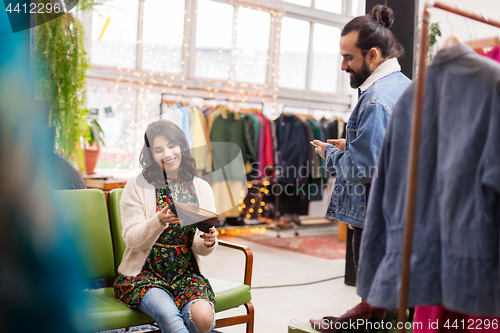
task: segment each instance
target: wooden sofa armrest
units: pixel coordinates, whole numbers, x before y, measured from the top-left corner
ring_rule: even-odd
[[[251,287],[252,274],[253,266],[253,254],[250,248],[249,247],[228,242],[218,239],[218,243],[220,246],[224,246],[230,248],[236,249],[241,251],[244,252],[245,256],[245,263],[244,284],[245,284]]]

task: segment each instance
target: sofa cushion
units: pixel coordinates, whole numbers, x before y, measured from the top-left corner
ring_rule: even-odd
[[[102,288],[84,291],[88,305],[87,315],[92,331],[97,331],[128,327],[152,323],[154,319],[137,309],[132,309],[117,300],[112,287],[108,287],[106,288]]]
[[[215,311],[219,312],[239,306],[251,301],[251,294],[250,287],[244,284],[230,281],[212,278],[209,278],[209,281],[215,293],[216,298],[215,307]]]
[[[128,327],[146,324],[153,322],[152,318],[136,309],[132,309],[124,304],[119,302],[114,294],[113,287],[95,289],[83,291],[88,302],[88,316],[90,325],[92,330],[107,330],[122,327]],[[216,296],[215,311],[219,312],[242,305],[251,300],[250,287],[244,284],[220,279],[208,278]]]

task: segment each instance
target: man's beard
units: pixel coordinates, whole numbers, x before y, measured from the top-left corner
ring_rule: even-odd
[[[351,73],[352,71],[353,75],[350,79],[350,86],[355,89],[365,82],[365,81],[371,74],[371,72],[368,64],[364,58],[362,66],[358,72],[354,72],[351,68],[345,72]]]

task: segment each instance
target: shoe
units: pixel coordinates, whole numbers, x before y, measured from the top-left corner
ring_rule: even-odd
[[[377,319],[381,319],[387,316],[387,310],[384,308],[377,307],[373,306],[371,306],[371,318]]]
[[[311,328],[317,331],[322,332],[330,333],[336,331],[334,324],[334,323],[337,318],[337,317],[330,316],[326,316],[321,319],[310,319],[309,321],[311,325]]]
[[[353,308],[347,311],[347,312],[336,319],[335,322],[355,321],[359,319],[363,319],[363,320],[372,318],[381,319],[385,317],[387,313],[386,309],[372,306],[365,302],[361,302]]]
[[[351,321],[351,320],[355,321],[359,319],[367,319],[371,318],[371,309],[372,307],[368,304],[369,303],[361,302],[353,308],[349,310],[345,313],[336,319],[334,322],[342,322]]]

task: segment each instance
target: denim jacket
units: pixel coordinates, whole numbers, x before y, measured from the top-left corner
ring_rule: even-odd
[[[325,167],[330,172],[336,172],[337,177],[331,197],[327,212],[328,216],[357,227],[363,227],[367,200],[367,188],[370,183],[375,172],[378,158],[393,106],[400,95],[411,82],[408,78],[401,73],[396,58],[385,61],[390,63],[385,66],[381,64],[366,81],[372,81],[370,86],[364,91],[360,92],[357,104],[348,120],[345,150],[341,150],[329,144],[325,149]],[[382,66],[380,73],[387,74],[381,78],[377,80],[372,79],[377,76],[377,69]],[[394,70],[394,61],[398,70]],[[392,70],[389,74],[385,73]]]
[[[500,317],[500,64],[479,55],[466,45],[458,44],[438,52],[428,70],[427,75],[420,144],[417,192],[411,261],[409,307],[428,305],[441,305],[450,310],[466,314]],[[361,246],[359,268],[357,279],[357,293],[371,304],[387,308],[397,308],[400,288],[408,167],[415,85],[411,85],[401,96],[394,108],[378,162],[378,174],[372,185]]]

